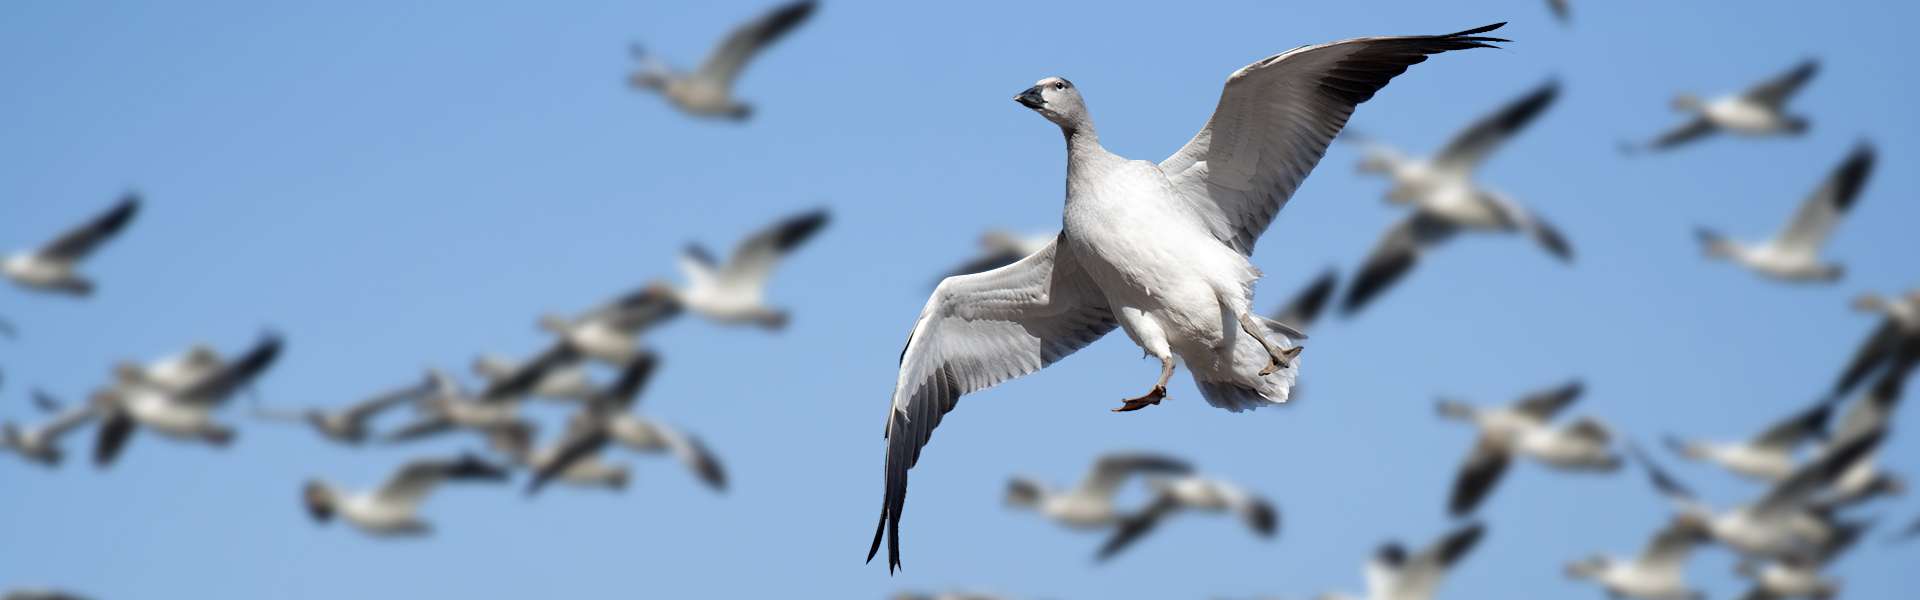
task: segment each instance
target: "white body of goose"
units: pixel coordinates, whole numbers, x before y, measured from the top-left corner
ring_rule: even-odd
[[[823,229],[828,221],[828,213],[822,209],[787,218],[752,234],[740,242],[724,265],[699,244],[689,244],[681,254],[679,265],[687,281],[684,287],[676,287],[662,283],[657,284],[688,310],[714,322],[730,325],[755,325],[770,329],[782,329],[789,320],[788,312],[766,304],[765,290],[779,261]]]
[[[1823,435],[1832,410],[1832,404],[1824,401],[1772,424],[1751,439],[1734,442],[1692,441],[1668,437],[1667,445],[1681,456],[1693,460],[1713,463],[1741,476],[1764,482],[1777,482],[1791,475],[1798,466],[1795,454],[1799,447]]]
[[[732,95],[732,86],[753,56],[779,39],[806,20],[817,5],[813,0],[803,0],[782,5],[757,18],[734,29],[696,71],[677,72],[636,46],[633,52],[634,58],[642,63],[641,68],[629,76],[629,83],[633,88],[658,92],[683,112],[698,116],[743,120],[751,115],[751,107],[734,99]]]
[[[1756,501],[1717,513],[1697,499],[1690,491],[1648,458],[1636,451],[1656,488],[1674,503],[1682,522],[1706,532],[1716,541],[1752,559],[1779,559],[1805,555],[1830,542],[1835,534],[1835,528],[1829,520],[1816,513],[1818,496],[1855,463],[1871,454],[1885,436],[1882,429],[1849,441],[1840,448],[1804,465],[1775,485]]]
[[[1101,456],[1090,471],[1075,488],[1064,490],[1055,490],[1033,479],[1018,477],[1010,479],[1005,497],[1007,505],[1034,510],[1049,519],[1073,529],[1098,529],[1116,525],[1126,516],[1112,503],[1121,485],[1135,475],[1150,473],[1169,474],[1187,474],[1192,468],[1183,461],[1166,456],[1132,453],[1115,453]]]
[[[12,254],[0,260],[0,273],[16,284],[29,289],[79,296],[90,295],[95,285],[76,270],[79,263],[105,242],[121,231],[136,215],[141,200],[136,194],[129,193],[121,198],[116,204],[86,223],[66,232],[38,249]]]
[[[1820,253],[1840,221],[1855,203],[1875,163],[1874,147],[1863,142],[1838,166],[1822,185],[1803,201],[1799,209],[1781,232],[1771,239],[1756,244],[1745,244],[1728,239],[1713,230],[1702,228],[1696,232],[1708,257],[1726,259],[1764,276],[1789,282],[1834,282],[1844,275],[1843,265],[1824,262]]]
[[[310,480],[303,489],[303,502],[315,522],[326,523],[336,516],[366,533],[383,536],[424,535],[430,531],[430,525],[418,516],[418,506],[443,482],[465,480],[504,481],[509,476],[505,469],[472,456],[462,456],[453,460],[418,460],[404,466],[377,489],[363,492],[348,492],[320,480]]]
[[[1808,121],[1802,116],[1786,114],[1786,104],[1817,72],[1819,63],[1810,59],[1798,64],[1786,72],[1742,92],[1705,101],[1688,94],[1677,95],[1672,102],[1674,109],[1690,113],[1692,117],[1689,121],[1660,135],[1646,146],[1651,150],[1667,150],[1721,131],[1752,137],[1801,134],[1808,129]]]
[[[650,284],[576,316],[544,315],[539,320],[539,326],[560,338],[555,344],[535,358],[512,365],[521,373],[546,372],[563,369],[581,357],[589,358],[616,366],[628,364],[642,352],[641,334],[679,315],[683,309],[671,289],[659,284]],[[503,385],[508,377],[498,377],[485,374],[493,385]],[[532,387],[545,382],[541,377],[533,381],[519,387]]]
[[[1615,598],[1630,598],[1640,600],[1703,600],[1704,594],[1691,586],[1686,579],[1686,564],[1695,547],[1711,539],[1701,529],[1691,524],[1676,519],[1656,533],[1639,555],[1625,561],[1600,554],[1568,565],[1566,571],[1568,578],[1590,580],[1599,585]]]
[[[176,363],[182,366],[176,371],[169,365],[144,370],[124,367],[119,369],[120,382],[97,394],[93,401],[105,411],[95,446],[95,463],[103,467],[112,464],[138,425],[171,438],[203,441],[223,446],[230,442],[234,434],[231,428],[216,421],[213,413],[235,392],[249,384],[274,363],[283,347],[283,339],[276,334],[268,333],[245,354],[230,362],[214,361],[218,366],[205,370],[205,354],[192,352]]]
[[[1585,389],[1582,382],[1575,380],[1562,385],[1531,393],[1507,407],[1480,408],[1449,400],[1440,401],[1437,408],[1440,416],[1471,421],[1480,430],[1475,445],[1457,474],[1450,497],[1448,511],[1455,516],[1469,515],[1495,488],[1515,456],[1529,457],[1560,471],[1613,471],[1621,462],[1611,448],[1611,432],[1596,420],[1584,418],[1561,427],[1551,426],[1551,420],[1578,399]]]
[[[1279,512],[1269,500],[1230,482],[1218,479],[1188,475],[1179,477],[1147,480],[1154,493],[1154,500],[1144,509],[1125,518],[1097,555],[1100,560],[1109,559],[1147,534],[1168,518],[1186,512],[1213,514],[1229,513],[1238,516],[1249,529],[1262,538],[1272,538],[1279,529]]]
[[[1397,542],[1389,542],[1381,547],[1366,567],[1367,595],[1359,597],[1337,593],[1320,595],[1318,600],[1432,600],[1449,570],[1474,548],[1485,533],[1485,527],[1477,522],[1456,529],[1417,553],[1410,553]]]

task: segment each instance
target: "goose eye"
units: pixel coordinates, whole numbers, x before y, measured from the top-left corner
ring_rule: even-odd
[[[1056,90],[1064,90],[1066,86],[1063,82],[1057,82],[1052,86]]]

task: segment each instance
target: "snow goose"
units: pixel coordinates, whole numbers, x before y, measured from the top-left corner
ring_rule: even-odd
[[[1790,282],[1834,282],[1842,277],[1844,269],[1840,264],[1822,263],[1819,254],[1841,219],[1855,203],[1874,165],[1876,152],[1871,144],[1862,141],[1820,186],[1807,198],[1783,230],[1773,238],[1757,244],[1745,244],[1733,241],[1710,229],[1700,227],[1696,233],[1707,256],[1729,260],[1764,276]]]
[[[568,422],[567,430],[557,444],[555,456],[535,472],[527,487],[528,495],[535,494],[549,481],[557,477],[575,463],[596,456],[610,443],[625,440],[622,435],[670,437],[668,429],[638,431],[651,424],[633,421],[616,426],[652,377],[659,363],[658,355],[649,352],[641,355],[623,368],[616,379],[583,404]],[[708,484],[715,485],[715,481],[725,482],[715,463],[708,463]],[[695,443],[696,450],[686,450],[702,460],[710,460],[711,456]],[[633,441],[646,441],[664,447],[668,445],[664,439],[641,440],[636,437]],[[622,427],[630,428],[634,431],[615,432]]]
[[[539,318],[539,325],[560,338],[557,342],[535,358],[516,365],[524,376],[539,377],[533,373],[559,369],[584,357],[615,365],[625,365],[641,352],[641,334],[678,316],[682,310],[681,304],[671,289],[661,284],[650,284],[576,316],[545,315]],[[498,381],[512,377],[491,378]]]
[[[1455,564],[1474,548],[1485,533],[1485,525],[1473,523],[1456,529],[1417,553],[1410,554],[1399,542],[1389,542],[1380,548],[1365,569],[1368,592],[1363,600],[1431,600],[1447,574]],[[1337,593],[1320,595],[1319,600],[1362,600],[1353,596]]]
[[[1632,454],[1646,469],[1655,488],[1675,505],[1679,518],[1691,526],[1699,527],[1716,541],[1751,559],[1772,559],[1805,554],[1834,538],[1834,525],[1823,515],[1829,511],[1818,503],[1818,496],[1858,461],[1873,452],[1884,437],[1884,430],[1857,437],[1835,450],[1805,464],[1753,502],[1716,513],[1636,447]]]
[[[1881,323],[1856,351],[1837,380],[1831,392],[1833,398],[1843,397],[1874,372],[1890,365],[1903,364],[1909,369],[1920,360],[1920,290],[1912,290],[1903,296],[1891,300],[1877,294],[1865,294],[1855,299],[1854,305],[1857,310],[1877,312],[1885,315]]]
[[[582,401],[592,396],[596,391],[584,365],[576,362],[548,369],[533,385],[529,393],[532,397],[563,401]],[[481,355],[475,359],[471,366],[472,372],[490,384],[511,379],[527,363],[496,355]]]
[[[1060,77],[1045,78],[1014,99],[1060,127],[1067,146],[1067,180],[1062,232],[1052,245],[1011,265],[988,272],[949,278],[938,285],[911,330],[889,405],[883,502],[868,560],[887,542],[890,573],[900,566],[899,530],[909,471],[936,426],[962,395],[1044,368],[1118,327],[1160,363],[1160,376],[1147,394],[1123,402],[1122,410],[1136,410],[1164,399],[1176,355],[1183,357],[1208,404],[1235,411],[1283,403],[1296,374],[1291,341],[1272,341],[1250,310],[1250,292],[1259,272],[1247,259],[1256,242],[1353,112],[1397,75],[1434,53],[1484,47],[1501,40],[1478,36],[1499,24],[1447,35],[1361,38],[1298,48],[1260,60],[1231,74],[1210,121],[1183,147],[1158,165],[1119,157],[1102,147],[1078,88]]]
[[[1126,516],[1114,506],[1113,501],[1121,486],[1131,477],[1142,474],[1186,474],[1192,470],[1186,462],[1167,456],[1142,453],[1111,453],[1099,457],[1088,474],[1072,489],[1056,490],[1034,479],[1019,477],[1010,478],[1005,498],[1007,506],[1033,510],[1051,520],[1073,529],[1097,529],[1116,525]]]
[[[985,272],[1011,264],[1042,250],[1057,237],[1057,232],[1043,235],[1023,235],[1001,230],[990,230],[982,235],[979,241],[980,253],[947,272],[942,278]]]
[[[1685,568],[1694,548],[1711,539],[1701,527],[1675,517],[1656,533],[1639,555],[1627,560],[1604,555],[1596,555],[1567,565],[1566,574],[1570,579],[1589,580],[1602,587],[1613,598],[1630,598],[1640,600],[1704,600],[1705,595],[1687,583]]]
[[[1153,530],[1162,521],[1180,512],[1229,513],[1237,515],[1248,528],[1261,537],[1271,539],[1279,528],[1279,512],[1269,500],[1227,481],[1197,476],[1185,476],[1175,478],[1149,479],[1148,483],[1154,492],[1154,500],[1144,509],[1123,519],[1098,554],[1098,560],[1108,560]]]
[[[732,86],[747,64],[756,54],[788,33],[806,20],[818,5],[812,0],[783,4],[760,17],[735,28],[696,71],[679,73],[636,45],[631,49],[635,59],[641,62],[641,67],[629,76],[629,84],[634,88],[659,93],[684,112],[698,116],[743,120],[751,116],[751,107],[732,98]]]
[[[1802,445],[1826,436],[1826,425],[1834,408],[1831,402],[1821,401],[1772,424],[1750,439],[1736,442],[1693,441],[1668,436],[1665,441],[1669,448],[1679,455],[1690,460],[1713,463],[1741,476],[1764,482],[1777,482],[1789,476],[1797,467],[1794,453]]]
[[[248,351],[232,361],[218,361],[218,366],[193,377],[173,377],[179,373],[169,369],[121,370],[119,382],[95,395],[95,401],[103,404],[105,411],[96,439],[94,462],[102,468],[112,464],[139,425],[169,437],[204,441],[219,446],[226,446],[234,436],[234,430],[213,420],[213,412],[237,391],[261,376],[276,360],[285,344],[280,336],[271,332],[264,335]],[[182,365],[194,364],[191,352]]]
[[[1667,150],[1696,140],[1721,130],[1751,137],[1805,133],[1809,121],[1802,116],[1786,114],[1785,105],[1818,71],[1818,61],[1808,58],[1785,72],[1742,92],[1706,101],[1689,94],[1677,95],[1672,102],[1674,109],[1693,114],[1689,121],[1660,135],[1645,147],[1649,150]],[[1631,145],[1623,147],[1629,151],[1636,150]]]
[[[390,408],[416,401],[439,388],[439,382],[430,377],[418,384],[397,388],[337,409],[310,408],[297,411],[276,410],[262,407],[255,407],[255,415],[263,419],[307,424],[325,439],[345,444],[356,445],[365,441],[369,433],[368,424],[375,416]]]
[[[119,233],[136,215],[140,201],[138,194],[127,193],[114,205],[91,220],[67,232],[40,248],[13,254],[0,261],[0,272],[15,283],[29,289],[81,296],[90,295],[95,286],[93,282],[76,272],[77,265],[101,245]]]
[[[429,369],[428,376],[431,386],[414,404],[424,416],[383,436],[383,441],[390,443],[409,442],[461,429],[487,433],[503,428],[528,425],[521,413],[521,401],[540,376],[538,370],[523,370],[520,375],[490,383],[477,394],[471,393],[450,375],[438,369]]]
[[[515,465],[536,471],[548,469],[561,454],[562,446],[556,443],[536,448],[532,443],[532,427],[508,427],[494,430],[489,436],[490,448],[509,459]],[[593,455],[575,460],[556,472],[552,479],[556,482],[576,487],[622,490],[629,484],[630,472],[628,466],[605,462]]]
[[[1741,561],[1735,571],[1754,582],[1741,600],[1781,600],[1789,598],[1829,599],[1837,596],[1841,588],[1839,581],[1822,575],[1822,570],[1854,545],[1872,525],[1870,521],[1835,523],[1833,536],[1810,555],[1788,557],[1761,565],[1750,561]]]
[[[60,438],[96,419],[102,414],[104,406],[88,403],[63,410],[46,422],[36,427],[24,428],[12,422],[0,423],[0,450],[11,450],[29,461],[48,467],[57,466],[63,458],[63,452],[59,445]]]
[[[1847,441],[1892,427],[1893,412],[1903,394],[1905,381],[1904,367],[1884,371],[1874,385],[1859,399],[1850,404],[1842,415],[1833,434],[1823,448],[1821,452],[1833,452],[1846,445]],[[1841,474],[1832,486],[1831,495],[1822,499],[1823,503],[1832,506],[1850,506],[1879,497],[1903,494],[1906,487],[1903,477],[1877,468],[1877,452],[1872,452]]]
[[[778,262],[820,231],[829,222],[826,210],[815,210],[784,219],[749,236],[740,242],[724,265],[702,246],[696,243],[690,244],[683,250],[679,264],[688,283],[684,288],[661,283],[655,285],[689,310],[710,320],[724,324],[752,324],[775,330],[783,328],[789,320],[787,311],[770,307],[765,302],[765,289]]]
[[[1353,315],[1411,271],[1423,256],[1464,231],[1525,233],[1550,254],[1564,262],[1572,260],[1572,248],[1557,229],[1505,195],[1473,181],[1473,172],[1497,149],[1541,115],[1559,95],[1559,83],[1550,81],[1470,125],[1429,160],[1403,158],[1398,152],[1372,141],[1363,141],[1366,156],[1359,165],[1362,172],[1381,173],[1393,182],[1386,198],[1396,203],[1413,203],[1413,211],[1390,227],[1366,258],[1342,302],[1342,313]]]
[[[405,465],[378,488],[363,492],[345,491],[321,480],[310,480],[304,485],[302,498],[306,508],[315,521],[324,524],[337,516],[362,531],[377,536],[415,536],[429,534],[430,526],[417,515],[418,507],[441,483],[449,481],[505,481],[509,473],[503,468],[471,455],[462,455],[454,459],[416,460]]]
[[[1480,408],[1449,400],[1438,402],[1440,416],[1472,422],[1480,430],[1475,445],[1463,463],[1452,487],[1448,508],[1450,515],[1461,517],[1472,513],[1497,484],[1515,455],[1529,457],[1558,470],[1573,472],[1594,471],[1610,472],[1618,468],[1621,461],[1611,448],[1611,432],[1597,421],[1585,417],[1563,427],[1554,428],[1549,423],[1557,414],[1577,400],[1584,390],[1582,382],[1575,380],[1562,385],[1530,394],[1508,407]]]

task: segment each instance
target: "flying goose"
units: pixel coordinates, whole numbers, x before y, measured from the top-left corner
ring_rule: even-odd
[[[698,243],[689,244],[682,252],[679,263],[688,284],[683,288],[656,282],[657,288],[691,311],[713,321],[724,324],[752,324],[775,330],[783,328],[790,318],[786,311],[768,306],[765,302],[765,289],[778,262],[812,237],[828,223],[828,213],[824,210],[816,210],[783,219],[743,239],[724,265]]]
[[[127,193],[114,205],[88,222],[66,232],[40,248],[10,255],[0,262],[0,273],[18,285],[29,289],[84,297],[90,295],[95,284],[76,271],[77,265],[101,245],[122,230],[137,213],[141,198],[136,193]]]
[[[1559,95],[1559,83],[1551,80],[1470,125],[1430,159],[1410,159],[1379,143],[1363,140],[1365,156],[1359,166],[1363,173],[1381,173],[1393,183],[1386,197],[1392,202],[1413,204],[1413,210],[1389,228],[1364,261],[1342,303],[1342,313],[1353,315],[1411,271],[1421,258],[1460,233],[1470,231],[1520,233],[1530,236],[1539,246],[1563,262],[1572,260],[1572,249],[1562,234],[1553,226],[1508,197],[1474,181],[1473,174],[1489,156],[1546,110]]]
[[[529,426],[521,414],[521,401],[542,376],[538,369],[525,369],[517,376],[496,380],[476,394],[469,392],[450,375],[438,369],[429,369],[428,376],[431,387],[414,403],[423,416],[383,436],[383,441],[389,443],[409,442],[461,429],[471,430],[487,434],[502,428]]]
[[[1208,404],[1236,411],[1283,403],[1294,378],[1296,345],[1267,338],[1267,323],[1252,314],[1250,292],[1259,272],[1248,260],[1254,244],[1357,107],[1408,67],[1440,52],[1490,46],[1493,25],[1448,35],[1362,38],[1297,48],[1253,63],[1231,74],[1209,123],[1182,148],[1160,164],[1126,160],[1101,146],[1079,90],[1064,78],[1046,77],[1014,99],[1060,127],[1067,146],[1067,189],[1061,234],[1051,246],[1011,265],[989,272],[948,278],[936,288],[911,330],[889,406],[883,502],[868,560],[887,542],[890,573],[900,566],[899,530],[909,471],[932,432],[961,395],[1039,370],[1119,327],[1160,363],[1160,375],[1148,394],[1123,402],[1122,410],[1135,410],[1161,401],[1178,355],[1183,357]]]
[[[684,112],[698,116],[744,120],[750,116],[752,107],[732,98],[732,86],[749,61],[758,53],[804,22],[816,8],[814,0],[803,0],[782,5],[756,19],[735,28],[694,72],[679,72],[660,61],[636,44],[632,48],[632,55],[642,65],[629,76],[628,83],[634,88],[659,93]]]
[[[1802,466],[1755,501],[1719,512],[1714,511],[1636,447],[1631,448],[1633,456],[1648,470],[1650,480],[1657,490],[1675,505],[1679,518],[1689,525],[1705,531],[1716,541],[1751,559],[1775,559],[1806,554],[1831,540],[1835,534],[1835,526],[1825,515],[1831,511],[1818,503],[1818,496],[1854,464],[1874,451],[1885,436],[1882,429],[1858,437]]]
[[[1442,417],[1472,422],[1480,431],[1473,449],[1463,463],[1452,487],[1448,508],[1450,515],[1461,517],[1471,514],[1497,484],[1515,455],[1529,457],[1557,470],[1611,472],[1619,467],[1621,461],[1611,448],[1612,433],[1595,419],[1583,418],[1557,429],[1549,423],[1557,414],[1577,400],[1584,390],[1582,382],[1574,380],[1559,386],[1529,394],[1508,407],[1480,408],[1449,400],[1441,400],[1436,407]]]
[[[1877,294],[1864,294],[1856,298],[1853,303],[1856,310],[1877,312],[1884,315],[1881,323],[1856,351],[1831,390],[1831,397],[1838,398],[1843,397],[1874,372],[1890,365],[1904,363],[1909,369],[1920,360],[1920,289],[1916,289],[1892,300]]]
[[[94,402],[101,403],[105,411],[96,439],[94,463],[103,468],[112,464],[139,425],[169,437],[204,441],[219,446],[228,445],[235,434],[232,429],[215,421],[212,413],[235,393],[263,374],[276,360],[284,345],[283,338],[271,331],[261,337],[248,351],[232,361],[217,361],[218,366],[188,377],[196,367],[192,353],[177,364],[182,366],[176,371],[171,363],[156,369],[120,369],[118,383],[95,394]]]
[[[1288,329],[1304,332],[1311,328],[1331,298],[1338,284],[1338,272],[1330,267],[1321,273],[1270,315],[1270,320],[1286,325]]]
[[[1275,535],[1279,526],[1279,513],[1270,501],[1232,483],[1221,480],[1190,475],[1176,478],[1148,479],[1148,485],[1153,489],[1154,500],[1144,509],[1123,519],[1096,556],[1101,560],[1108,560],[1153,530],[1162,521],[1180,512],[1234,513],[1258,536],[1269,539]]]
[[[981,236],[979,243],[981,252],[976,256],[948,271],[942,278],[985,272],[1011,264],[1042,250],[1057,237],[1057,232],[1043,235],[1023,235],[1001,230],[989,230]]]
[[[1826,436],[1826,425],[1834,408],[1831,402],[1821,401],[1772,424],[1750,439],[1735,442],[1691,441],[1671,436],[1665,437],[1666,444],[1677,454],[1690,460],[1713,463],[1741,476],[1763,482],[1777,482],[1791,475],[1797,468],[1795,453],[1800,446]]]
[[[1599,554],[1566,565],[1566,576],[1571,579],[1591,581],[1600,586],[1614,599],[1629,598],[1640,600],[1704,600],[1705,595],[1687,583],[1685,568],[1688,560],[1695,548],[1711,539],[1702,528],[1676,517],[1656,533],[1639,555],[1626,560]]]
[[[309,408],[297,411],[274,410],[262,407],[255,407],[255,415],[264,419],[307,424],[326,439],[345,444],[356,445],[365,441],[369,434],[368,423],[378,414],[390,408],[415,401],[433,392],[440,385],[436,379],[430,377],[417,384],[398,388],[337,409]]]
[[[1786,104],[1818,71],[1818,61],[1807,58],[1786,72],[1742,92],[1706,101],[1689,94],[1678,94],[1672,101],[1673,109],[1693,114],[1689,121],[1662,134],[1645,146],[1649,150],[1667,150],[1696,140],[1720,130],[1751,137],[1805,133],[1810,123],[1805,117],[1786,114]],[[1636,149],[1629,145],[1622,148],[1630,152]]]
[[[1132,476],[1144,474],[1167,474],[1178,475],[1190,473],[1192,468],[1184,461],[1167,456],[1143,453],[1109,453],[1098,458],[1089,473],[1072,489],[1056,490],[1034,479],[1019,477],[1010,478],[1005,498],[1007,506],[1034,510],[1049,519],[1073,529],[1096,529],[1116,525],[1126,516],[1112,503],[1120,487]]]
[[[616,379],[585,402],[569,421],[567,430],[559,442],[553,458],[535,472],[527,487],[528,495],[535,494],[549,481],[557,477],[577,462],[596,456],[610,443],[616,441],[615,422],[630,409],[656,370],[659,362],[658,355],[649,352],[642,354],[622,369]],[[715,485],[716,479],[724,484],[716,463],[709,463],[709,485]],[[662,439],[637,441],[657,442],[659,446],[667,446],[665,429],[657,431],[631,432],[646,435],[658,434]],[[688,453],[708,459],[703,447],[694,446],[699,449]],[[639,422],[629,422],[624,426],[638,428],[645,426]]]
[[[415,536],[430,533],[430,526],[417,515],[418,506],[442,483],[449,481],[505,481],[509,475],[505,469],[472,455],[462,455],[450,460],[416,460],[405,465],[378,488],[364,492],[350,492],[320,480],[309,480],[303,488],[303,502],[311,517],[318,523],[327,523],[336,516],[364,532],[378,536]]]
[[[535,378],[532,385],[543,383],[537,374],[560,369],[585,357],[616,366],[627,364],[642,352],[640,335],[678,316],[683,306],[668,287],[655,283],[624,294],[607,303],[575,316],[546,315],[539,318],[539,326],[559,337],[558,341],[533,359],[516,364],[521,375]],[[497,382],[512,378],[488,377]]]
[[[489,433],[490,448],[509,459],[515,465],[537,471],[548,469],[560,455],[563,448],[559,443],[536,448],[532,444],[532,427],[501,427]],[[572,462],[553,476],[553,481],[575,487],[623,490],[631,480],[628,466],[601,461],[597,456],[588,456]]]
[[[555,367],[546,371],[532,386],[529,395],[538,398],[562,401],[582,401],[595,394],[595,388],[584,365],[576,362]],[[474,374],[491,383],[508,380],[518,373],[525,363],[497,355],[478,356],[470,366]]]
[[[102,414],[104,407],[91,403],[69,407],[38,427],[24,428],[12,422],[0,423],[0,450],[11,450],[28,460],[47,467],[58,466],[64,455],[58,443],[61,437],[94,420]]]
[[[1743,561],[1737,565],[1736,571],[1754,583],[1740,600],[1781,600],[1789,598],[1829,599],[1837,596],[1841,588],[1840,581],[1822,575],[1822,570],[1854,545],[1872,525],[1871,521],[1837,523],[1834,527],[1834,535],[1813,553],[1805,556],[1791,556],[1761,565],[1751,561]]]
[[[1821,452],[1833,452],[1846,445],[1847,441],[1892,427],[1893,412],[1902,396],[1906,377],[1904,371],[1911,367],[1902,365],[1882,373],[1873,386],[1859,399],[1850,404],[1841,416],[1837,427]],[[1898,475],[1878,468],[1876,464],[1877,452],[1872,452],[1842,473],[1832,485],[1831,495],[1822,499],[1823,503],[1833,506],[1848,506],[1858,504],[1875,498],[1903,494],[1906,488],[1905,480]],[[1920,360],[1919,356],[1907,360]]]
[[[1485,533],[1485,526],[1478,523],[1471,523],[1453,531],[1417,553],[1411,555],[1399,542],[1388,542],[1379,549],[1366,568],[1367,593],[1364,600],[1431,600],[1447,574],[1455,564],[1474,548]],[[1347,594],[1322,594],[1318,600],[1363,600]]]
[[[1870,143],[1862,142],[1804,202],[1784,229],[1773,238],[1756,244],[1745,244],[1733,241],[1710,229],[1700,228],[1696,233],[1708,257],[1729,260],[1764,276],[1791,282],[1833,282],[1841,278],[1844,272],[1843,265],[1821,262],[1820,252],[1840,220],[1855,203],[1875,163],[1875,149]]]

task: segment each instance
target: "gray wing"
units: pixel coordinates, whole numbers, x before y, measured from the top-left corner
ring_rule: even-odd
[[[803,0],[780,6],[763,15],[732,30],[721,44],[706,59],[697,71],[699,75],[717,81],[729,84],[737,78],[751,58],[805,21],[815,9],[817,3],[812,0]]]
[[[1673,519],[1670,523],[1657,532],[1635,560],[1638,567],[1650,573],[1667,573],[1674,577],[1681,577],[1689,557],[1694,548],[1706,539],[1704,532],[1697,526],[1679,519]]]
[[[785,219],[745,239],[735,248],[733,256],[721,272],[721,278],[728,286],[746,286],[757,290],[764,287],[778,261],[820,231],[828,222],[829,216],[826,210],[815,210]]]
[[[1447,572],[1475,547],[1484,535],[1486,528],[1483,524],[1475,522],[1454,530],[1408,559],[1400,572],[1398,589],[1402,595],[1390,596],[1397,598],[1431,598]]]
[[[1009,249],[993,249],[953,268],[942,276],[942,280],[949,277],[985,272],[1002,267],[1020,260],[1024,256]]]
[[[1787,71],[1778,75],[1741,93],[1745,98],[1777,108],[1782,106],[1808,82],[1817,73],[1819,65],[1818,60],[1809,58],[1799,63]]]
[[[1180,197],[1193,204],[1216,239],[1246,255],[1322,155],[1356,108],[1411,66],[1441,52],[1484,47],[1507,40],[1476,35],[1498,29],[1503,23],[1445,35],[1360,38],[1297,48],[1248,65],[1232,74],[1207,125],[1183,147],[1159,165]]]
[[[439,383],[431,377],[425,377],[422,382],[409,386],[394,389],[363,400],[344,409],[344,413],[349,420],[363,421],[386,409],[414,401],[432,392]]]
[[[1861,142],[1818,188],[1806,199],[1774,242],[1783,247],[1815,252],[1824,244],[1840,220],[1854,204],[1872,171],[1876,156],[1874,147],[1870,143]]]
[[[1469,173],[1480,165],[1491,153],[1537,118],[1556,99],[1560,87],[1558,81],[1550,80],[1538,88],[1502,107],[1497,111],[1475,122],[1450,141],[1434,158],[1435,167],[1457,173]]]
[[[1891,425],[1893,414],[1903,394],[1904,384],[1907,378],[1904,367],[1897,367],[1883,371],[1874,384],[1861,399],[1855,401],[1843,415],[1832,433],[1832,440],[1848,440]]]
[[[1861,460],[1868,457],[1884,438],[1886,430],[1877,430],[1851,440],[1846,441],[1832,451],[1802,466],[1787,478],[1778,483],[1753,505],[1755,515],[1776,515],[1807,508],[1814,497],[1830,486],[1832,482]]]
[[[503,481],[510,475],[505,468],[472,455],[464,454],[454,459],[416,460],[405,465],[385,482],[375,493],[375,497],[383,502],[390,502],[405,506],[416,505],[444,481],[455,480],[472,480]]]
[[[1901,332],[1901,326],[1891,318],[1883,318],[1881,323],[1854,353],[1833,386],[1830,395],[1836,398],[1843,397],[1899,350],[1907,336]]]
[[[1562,385],[1530,394],[1515,403],[1514,411],[1535,418],[1543,422],[1551,420],[1560,412],[1575,402],[1585,392],[1582,380],[1574,379]]]
[[[1187,474],[1193,470],[1188,462],[1171,456],[1146,453],[1112,453],[1100,457],[1089,474],[1079,485],[1079,492],[1111,498],[1127,479],[1137,474]]]
[[[1330,267],[1323,272],[1298,292],[1272,315],[1272,320],[1286,324],[1295,329],[1303,331],[1311,327],[1330,300],[1338,285],[1338,272]]]
[[[1696,117],[1681,125],[1662,133],[1646,146],[1651,150],[1668,150],[1702,138],[1717,131],[1717,127],[1704,117]]]
[[[1370,252],[1349,287],[1342,301],[1341,312],[1348,316],[1354,315],[1410,272],[1428,250],[1452,238],[1457,232],[1456,226],[1417,210],[1391,227]]]
[[[1109,560],[1153,531],[1163,521],[1174,513],[1179,507],[1178,502],[1169,495],[1159,494],[1147,507],[1122,519],[1115,528],[1114,532],[1102,545],[1096,555],[1096,561],[1103,561]]]
[[[83,259],[103,243],[125,228],[138,212],[140,199],[137,194],[127,193],[113,206],[86,223],[66,232],[40,249],[37,253],[42,256],[71,262]]]
[[[224,401],[240,388],[249,384],[273,365],[284,346],[284,339],[277,333],[267,332],[247,352],[238,358],[220,365],[218,369],[201,378],[186,390],[177,395],[185,401],[207,404],[217,404]]]
[[[1751,444],[1761,447],[1791,451],[1801,444],[1812,440],[1825,434],[1826,426],[1833,409],[1833,403],[1823,400],[1784,419],[1771,425],[1752,440]]]
[[[944,415],[954,409],[961,395],[1039,370],[1100,338],[1117,326],[1108,305],[1070,251],[1056,243],[1012,265],[984,273],[950,278],[937,287],[917,320],[901,356],[900,369],[888,412],[886,427],[887,448],[883,505],[868,560],[878,553],[883,536],[888,541],[890,572],[900,566],[899,529],[909,472]]]
[[[1697,496],[1676,478],[1666,471],[1636,444],[1628,442],[1629,454],[1647,471],[1649,480],[1658,492],[1677,505],[1691,505],[1697,503]]]
[[[1498,483],[1511,461],[1511,455],[1507,449],[1483,435],[1477,441],[1474,447],[1459,469],[1450,492],[1448,507],[1449,514],[1455,517],[1463,517],[1472,513]]]

